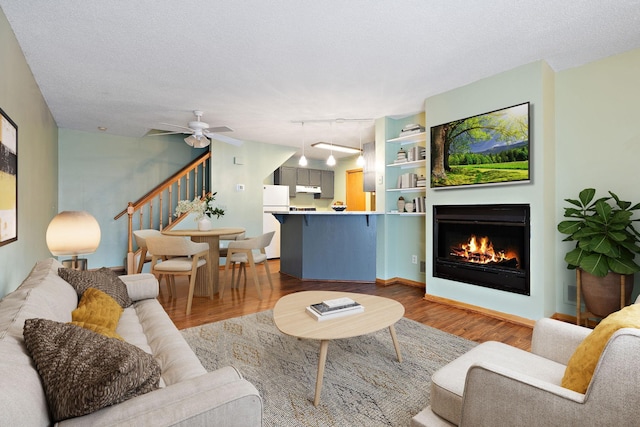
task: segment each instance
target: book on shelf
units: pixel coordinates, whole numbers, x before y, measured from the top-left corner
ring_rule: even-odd
[[[355,314],[364,312],[364,307],[361,305],[357,305],[359,306],[348,308],[350,309],[337,310],[320,314],[310,306],[306,307],[306,312],[313,318],[318,321],[322,321],[327,320],[348,316]]]

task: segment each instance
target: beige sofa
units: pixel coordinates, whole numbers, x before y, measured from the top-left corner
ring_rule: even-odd
[[[132,426],[258,426],[262,425],[262,401],[257,389],[230,366],[207,373],[157,300],[158,283],[154,276],[147,273],[127,276],[121,276],[134,303],[123,311],[116,332],[128,342],[153,355],[161,368],[160,388],[86,415],[61,421],[58,425],[71,426],[103,426],[110,425]],[[27,318],[42,318],[68,323],[79,301],[76,291],[57,274],[60,263],[52,258],[37,263],[21,286],[0,301],[0,426],[46,426],[52,424],[41,379],[25,346],[22,326]]]
[[[637,365],[640,354],[640,330],[631,328],[619,329],[608,341],[595,369],[591,382],[585,394],[578,393],[560,386],[568,362],[578,345],[591,333],[590,329],[546,318],[538,321],[534,327],[531,353],[500,343],[486,341],[432,374],[431,404],[412,419],[411,427],[428,426],[580,426],[636,426],[640,419],[640,370]]]

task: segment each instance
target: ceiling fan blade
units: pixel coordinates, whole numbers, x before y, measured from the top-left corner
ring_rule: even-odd
[[[243,143],[243,141],[238,139],[223,135],[217,134],[218,133],[205,132],[205,135],[210,138],[218,140],[235,146],[241,146]]]
[[[233,129],[228,127],[229,126],[220,126],[216,127],[211,127],[206,129],[207,132],[212,133],[231,132],[233,132]]]
[[[184,126],[167,123],[160,123],[160,124],[168,126],[180,128],[190,132],[191,134],[193,131],[193,129]]]
[[[144,136],[157,136],[166,135],[179,134],[183,134],[186,132],[182,131],[164,131],[152,129]]]

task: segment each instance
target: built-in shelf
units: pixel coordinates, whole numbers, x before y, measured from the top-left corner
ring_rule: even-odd
[[[424,192],[426,191],[426,187],[411,187],[409,188],[390,188],[385,191],[389,192]]]
[[[388,167],[394,167],[403,169],[406,168],[426,167],[426,159],[421,159],[421,160],[406,162],[398,163],[394,163],[386,165]]]
[[[397,212],[387,212],[388,215],[410,216],[424,216],[425,214],[425,212],[401,212],[403,213]]]
[[[385,142],[390,143],[401,143],[401,145],[413,143],[426,141],[426,132],[422,132],[420,133],[403,136],[397,137],[398,138],[389,139]]]

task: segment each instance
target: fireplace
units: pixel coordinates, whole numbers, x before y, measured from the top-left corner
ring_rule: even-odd
[[[434,276],[460,282],[526,295],[530,295],[529,271],[530,227],[530,205],[512,204],[502,205],[458,205],[434,206],[433,272]]]

